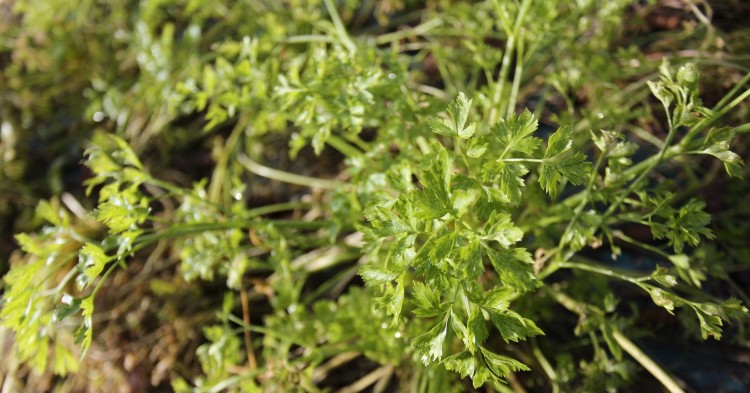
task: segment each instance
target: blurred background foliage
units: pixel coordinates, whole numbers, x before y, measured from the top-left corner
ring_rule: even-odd
[[[90,217],[97,198],[86,196],[84,183],[93,173],[80,160],[95,132],[113,133],[127,140],[149,173],[211,203],[154,190],[162,222],[196,222],[240,215],[249,208],[291,202],[304,206],[280,213],[278,219],[325,219],[326,227],[281,234],[259,222],[257,232],[228,231],[218,236],[159,242],[137,253],[123,269],[114,272],[96,300],[94,343],[78,374],[36,373],[14,355],[10,331],[0,330],[0,344],[9,355],[0,367],[5,392],[189,391],[198,385],[202,391],[253,391],[256,381],[267,391],[317,390],[316,385],[353,393],[374,384],[374,390],[439,391],[448,386],[466,387],[439,367],[400,367],[408,342],[391,339],[385,314],[368,306],[373,294],[351,282],[362,257],[356,250],[359,240],[332,246],[329,239],[350,235],[353,224],[361,221],[361,203],[378,184],[365,182],[370,171],[384,171],[394,163],[383,159],[404,142],[429,133],[422,119],[443,109],[446,101],[461,91],[474,98],[477,113],[490,119],[527,107],[548,124],[575,123],[577,130],[604,129],[626,131],[646,147],[665,135],[663,114],[652,112],[646,80],[653,79],[662,57],[695,62],[702,69],[705,106],[719,101],[750,68],[749,6],[740,0],[534,1],[525,26],[524,71],[514,88],[514,70],[502,66],[508,36],[497,21],[519,12],[517,1],[363,0],[208,1],[204,0],[2,0],[0,10],[0,273],[27,262],[12,235],[39,230],[45,220],[36,208],[42,200],[82,232],[102,234],[106,229]],[[732,254],[732,272],[747,272],[750,214],[747,183],[728,182],[714,167],[715,179],[699,188],[717,217],[714,228],[722,242],[714,252]],[[577,363],[563,355],[555,361],[563,386],[602,386],[603,372],[630,375],[626,364]],[[334,189],[310,193],[308,188],[268,180],[239,159],[330,182],[357,180],[360,196]],[[257,362],[247,350],[241,327],[253,321],[253,340],[263,340]],[[231,249],[256,250],[258,255],[238,263]],[[748,118],[748,106],[737,108],[728,123]],[[75,354],[71,336],[60,335],[58,345]],[[496,96],[496,81],[505,81],[507,94]],[[746,139],[738,138],[736,151],[747,152]],[[525,386],[545,383],[528,376]],[[517,94],[518,108],[511,107],[510,94]],[[351,149],[368,153],[355,158]],[[363,322],[362,310],[373,313]]]

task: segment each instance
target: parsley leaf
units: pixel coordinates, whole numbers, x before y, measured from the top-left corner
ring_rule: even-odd
[[[591,170],[591,164],[586,160],[586,156],[580,152],[574,152],[570,150],[573,144],[572,135],[573,128],[569,126],[565,126],[558,129],[549,139],[547,148],[544,155],[540,172],[539,181],[542,186],[549,195],[553,198],[557,197],[559,191],[559,187],[566,179],[575,185],[580,185],[584,182]]]
[[[500,158],[504,158],[508,152],[517,152],[527,154],[531,154],[537,149],[541,142],[539,138],[530,135],[537,130],[538,122],[528,110],[524,110],[519,116],[513,115],[507,119],[503,119],[492,128],[491,133],[496,137],[500,144],[501,151]]]
[[[532,268],[533,262],[533,258],[524,248],[504,249],[498,251],[488,247],[487,249],[490,260],[495,270],[498,274],[503,284],[519,292],[526,292],[535,289],[540,284],[535,275]]]
[[[449,314],[446,314],[445,318],[432,327],[429,331],[412,339],[412,344],[420,356],[423,363],[428,365],[430,361],[438,360],[442,357],[443,351],[443,346],[447,333]]]

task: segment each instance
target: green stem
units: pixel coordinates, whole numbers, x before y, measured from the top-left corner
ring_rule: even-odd
[[[160,240],[180,237],[196,233],[211,231],[216,231],[248,227],[251,223],[248,221],[245,220],[241,221],[234,221],[210,223],[202,223],[182,225],[177,228],[158,233],[153,233],[141,236],[137,240],[130,253],[134,253]],[[273,225],[279,228],[310,229],[319,229],[331,224],[327,221],[280,220],[272,220]],[[293,202],[287,204],[271,205],[255,209],[251,212],[257,215],[272,213],[272,212],[288,210],[289,207],[296,206]],[[102,284],[115,268],[122,260],[115,260],[102,277],[93,291],[92,296],[96,294]]]
[[[184,224],[166,231],[144,235],[138,238],[138,242],[133,251],[134,252],[158,240],[175,238],[202,232],[247,228],[251,226],[252,222],[245,220],[240,221],[234,221],[206,223]],[[330,225],[330,221],[318,221],[288,220],[281,219],[268,221],[278,228],[309,229],[318,229]],[[268,213],[274,212],[269,208]],[[277,211],[284,211],[280,209]]]
[[[387,44],[407,38],[425,34],[431,30],[443,24],[442,19],[436,18],[409,29],[400,30],[378,36],[375,40],[376,45],[380,45]]]
[[[520,158],[501,158],[500,161],[505,162],[523,162],[544,163],[544,159],[521,158]]]
[[[59,295],[63,289],[72,278],[75,274],[79,272],[76,268],[69,269],[69,271],[55,288],[44,291],[38,293],[38,296],[44,297],[46,296]],[[46,281],[59,271],[61,267],[65,265],[71,261],[74,258],[71,256],[62,264],[58,267],[52,270],[52,273],[48,275],[35,287],[35,291],[37,289]]]
[[[330,221],[317,220],[317,221],[296,220],[288,219],[280,219],[271,221],[274,226],[278,228],[305,229],[311,230],[314,229],[318,229],[326,227],[333,223]]]
[[[348,34],[345,27],[342,22],[339,16],[336,8],[332,1],[333,0],[323,0],[326,8],[330,16],[335,27],[337,33],[342,44],[352,53],[356,52],[356,46]]]
[[[583,213],[583,209],[590,199],[592,189],[594,184],[600,167],[607,152],[603,151],[598,157],[586,188],[584,191],[583,197],[575,210],[575,215],[568,224],[561,237],[558,246],[561,249],[565,243],[569,233],[580,218]]]
[[[363,153],[355,147],[350,144],[342,138],[336,135],[332,135],[327,139],[327,143],[332,147],[347,157],[354,157],[362,155]]]
[[[611,205],[609,207],[602,217],[602,223],[613,214],[622,203],[639,185],[658,165],[662,163],[667,155],[668,150],[671,150],[670,145],[676,134],[676,128],[671,127],[663,146],[662,147],[657,155],[651,157],[652,159],[642,161],[648,163],[646,167],[639,175],[636,179],[632,181],[627,189],[619,194],[617,200]],[[678,153],[682,151],[679,146],[675,146]]]
[[[654,246],[636,240],[626,235],[620,231],[614,231],[613,236],[622,240],[630,244],[640,248],[654,253],[667,259],[671,256],[662,250]]]
[[[149,176],[146,182],[167,191],[169,193],[176,196],[181,196],[185,194],[184,190],[178,187],[171,184],[155,178]]]
[[[307,35],[300,35],[288,37],[283,40],[283,42],[288,43],[313,43],[317,42],[328,43],[335,42],[330,36],[322,35],[317,35],[309,34]]]
[[[672,377],[647,355],[636,345],[626,337],[616,328],[612,327],[613,336],[620,346],[660,382],[671,393],[685,393],[682,389]],[[572,298],[557,290],[548,290],[553,299],[569,310],[579,315],[586,315],[587,311],[584,305]]]
[[[531,343],[532,347],[532,353],[536,358],[545,373],[549,379],[552,385],[553,393],[556,393],[560,391],[559,383],[558,385],[557,381],[558,377],[554,369],[546,357],[537,345],[536,341],[532,339]]]
[[[521,5],[512,30],[507,38],[505,52],[502,59],[500,73],[494,87],[494,94],[491,101],[488,119],[489,124],[492,125],[497,122],[499,113],[507,112],[500,108],[506,81],[509,73],[511,58],[515,50],[516,41],[523,21],[530,5],[530,0],[523,0]],[[497,2],[494,4],[497,6]]]
[[[613,327],[612,330],[613,337],[622,348],[657,379],[670,393],[684,393],[684,391],[674,379],[652,359],[647,355],[637,346],[617,329]]]
[[[682,147],[691,142],[694,136],[713,123],[750,96],[750,89],[748,89],[724,107],[718,109],[710,116],[702,120],[693,126],[686,134],[681,143]]]
[[[581,303],[570,297],[562,291],[560,289],[558,285],[548,288],[547,292],[553,299],[565,308],[570,311],[581,316],[585,316],[587,314],[587,310],[584,304]]]
[[[116,261],[110,265],[105,272],[101,277],[98,282],[91,294],[90,297],[95,297],[95,296],[101,288],[103,284],[111,273],[115,270],[115,268],[119,265],[118,261]]]
[[[524,45],[523,34],[519,29],[518,34],[518,44],[516,50],[516,63],[509,101],[507,109],[507,117],[509,118],[513,115],[515,111],[520,83],[523,72],[523,55]]]
[[[283,182],[312,188],[327,189],[335,189],[340,188],[344,185],[335,181],[310,177],[287,172],[264,166],[252,160],[244,154],[236,156],[239,163],[251,172],[259,176]]]
[[[229,204],[232,197],[229,192],[223,193],[224,201],[220,200],[222,196],[222,189],[226,191],[227,177],[227,173],[229,169],[229,163],[237,148],[241,136],[244,132],[248,123],[247,116],[242,116],[235,126],[221,151],[211,178],[211,181],[208,188],[208,200],[216,204],[222,203],[225,207]]]
[[[362,140],[359,136],[351,134],[349,134],[344,141],[352,144],[363,151],[368,152],[370,152],[372,149],[370,144]],[[336,136],[335,134],[334,137]]]
[[[305,208],[310,206],[310,203],[302,202],[285,202],[283,203],[273,204],[262,206],[256,208],[250,209],[243,213],[242,218],[245,219],[249,219],[258,217],[264,215],[293,210]]]
[[[464,150],[461,146],[463,142],[459,139],[457,139],[455,143],[455,147],[457,151],[459,157],[461,157],[462,161],[466,168],[467,174],[470,178],[472,173],[471,169],[473,167],[469,164],[466,153],[464,155]]]
[[[642,283],[651,279],[651,276],[634,277],[614,271],[614,270],[586,263],[582,263],[563,261],[559,263],[559,268],[569,268],[592,272],[632,283],[639,286],[643,285]]]
[[[734,85],[732,89],[716,104],[715,109],[717,110],[723,107],[729,100],[733,96],[746,84],[750,81],[750,73],[748,73],[735,85]]]

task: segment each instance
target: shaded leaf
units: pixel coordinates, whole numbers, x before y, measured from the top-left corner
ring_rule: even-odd
[[[498,242],[503,248],[507,248],[511,246],[522,239],[524,232],[519,228],[514,226],[510,215],[505,213],[500,213],[496,211],[490,216],[485,225],[483,240],[493,240]]]
[[[401,274],[398,272],[370,265],[365,265],[360,268],[358,273],[362,278],[366,285],[370,286],[379,285],[392,282],[394,280]]]
[[[523,248],[516,248],[514,249],[505,249],[498,251],[492,249],[488,249],[488,254],[494,268],[504,285],[520,292],[525,292],[535,289],[540,283],[534,274],[532,266],[533,264],[533,257]]]
[[[414,311],[415,315],[422,317],[430,317],[442,314],[444,311],[440,292],[428,286],[421,282],[414,282],[413,291],[414,298],[412,299],[412,303],[417,307]]]
[[[80,309],[81,305],[81,299],[76,298],[74,299],[68,295],[63,296],[63,303],[56,306],[53,312],[53,322],[59,322],[76,313]]]
[[[529,371],[530,369],[524,364],[512,358],[494,353],[481,346],[481,353],[485,360],[487,365],[496,377],[505,378],[512,372],[519,371]]]
[[[473,377],[475,370],[475,359],[471,352],[467,351],[463,351],[445,358],[443,363],[448,370],[458,372],[462,378]]]
[[[516,342],[520,340],[524,340],[528,337],[532,337],[544,334],[532,320],[525,318],[512,310],[493,311],[489,312],[490,319],[499,332],[506,343],[511,341]]]

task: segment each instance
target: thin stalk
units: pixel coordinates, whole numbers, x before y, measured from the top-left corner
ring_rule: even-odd
[[[370,144],[362,140],[359,136],[351,134],[349,134],[344,140],[354,145],[360,149],[368,152],[372,150]],[[332,136],[336,137],[338,136],[334,135]]]
[[[139,237],[136,244],[132,248],[129,253],[132,254],[159,240],[170,238],[180,237],[196,233],[219,230],[223,230],[246,227],[250,223],[247,221],[236,221],[234,222],[203,223],[188,225],[183,225],[177,228],[159,233],[153,233]],[[290,220],[276,220],[273,224],[279,227],[289,227],[303,229],[317,229],[327,224],[327,222]],[[117,259],[110,265],[95,287],[91,294],[92,297],[99,291],[102,285],[117,266],[124,266],[123,259]]]
[[[222,189],[225,189],[227,181],[227,174],[229,167],[229,163],[238,145],[241,136],[247,127],[248,121],[246,116],[242,116],[235,126],[226,142],[222,148],[208,188],[208,199],[215,204],[223,203],[225,206],[229,204],[229,200],[233,197],[227,192],[223,193],[224,201],[220,200],[222,196]]]
[[[729,104],[716,111],[709,117],[705,118],[693,126],[686,134],[681,143],[683,146],[691,142],[694,136],[713,123],[750,96],[750,89],[748,89],[729,103]]]
[[[152,177],[148,177],[146,182],[163,189],[173,195],[180,196],[185,194],[184,190],[178,187],[171,184],[158,179]]]
[[[591,191],[595,182],[599,169],[607,152],[603,150],[599,156],[594,167],[581,201],[575,210],[575,214],[568,224],[561,237],[559,242],[558,247],[562,248],[568,236],[568,234],[576,223],[583,213],[583,209],[588,202],[591,194]]]
[[[640,127],[636,126],[632,126],[630,130],[635,135],[639,138],[654,145],[656,148],[661,149],[664,145],[664,141],[656,136],[652,133]]]
[[[287,339],[294,342],[292,337],[286,336],[281,332],[261,326],[257,325],[253,325],[245,323],[242,319],[231,313],[227,315],[227,319],[232,322],[240,326],[240,329],[246,329],[256,333],[278,338]]]
[[[568,268],[581,270],[599,274],[629,282],[639,286],[643,285],[642,283],[651,279],[651,276],[635,277],[620,273],[610,269],[586,263],[581,263],[565,261],[559,263],[559,268]]]
[[[463,163],[466,168],[467,173],[471,178],[471,167],[468,162],[466,153],[464,155],[464,150],[461,146],[463,142],[461,140],[457,140],[455,144],[455,148],[458,154],[457,155],[461,158]]]
[[[685,392],[673,378],[652,359],[641,350],[641,349],[625,336],[617,329],[613,327],[612,331],[613,337],[621,347],[649,372],[671,393],[683,393]]]
[[[144,235],[138,238],[138,242],[131,253],[137,251],[146,246],[158,240],[180,237],[192,234],[211,231],[216,231],[247,228],[251,226],[252,222],[245,220],[240,221],[233,221],[205,223],[185,224],[175,228],[166,231]],[[279,228],[310,229],[318,229],[330,225],[330,221],[318,221],[288,220],[280,219],[269,221],[275,226]]]
[[[393,365],[387,365],[376,369],[368,374],[362,377],[353,383],[345,387],[338,390],[337,393],[355,393],[360,392],[384,378],[390,377],[393,371]]]
[[[640,173],[650,167],[656,162],[658,162],[658,155],[654,155],[626,169],[623,174],[626,178]],[[585,197],[585,191],[581,191],[563,200],[562,204],[569,207],[578,203],[581,199]],[[679,146],[668,147],[664,158],[669,159],[682,154],[682,150]]]
[[[736,283],[732,278],[728,276],[724,279],[730,286],[742,299],[745,303],[746,305],[750,305],[750,298],[746,293],[741,286]]]
[[[282,203],[266,205],[251,209],[247,210],[242,217],[244,219],[249,219],[258,217],[264,215],[293,210],[309,207],[311,203],[303,202],[285,202]]]
[[[339,16],[336,8],[332,1],[333,0],[323,0],[326,8],[330,16],[335,27],[337,33],[342,44],[352,53],[356,52],[356,46],[348,34],[345,27],[342,22]]]
[[[670,255],[664,251],[656,247],[636,240],[626,235],[620,231],[614,231],[613,236],[622,240],[632,245],[651,252],[668,259]]]
[[[105,272],[101,277],[99,281],[90,295],[91,297],[95,297],[98,292],[101,288],[103,284],[107,279],[110,274],[114,271],[116,267],[120,266],[121,264],[117,262],[114,262],[109,266]]]
[[[244,342],[246,349],[246,353],[248,361],[248,366],[251,371],[257,370],[257,362],[252,343],[251,333],[249,329],[244,329]],[[251,324],[250,317],[250,311],[248,298],[244,284],[241,284],[240,292],[241,298],[241,303],[243,315],[243,320],[244,324],[249,325]]]
[[[527,393],[527,392],[523,386],[519,381],[515,373],[511,371],[508,375],[508,380],[509,384],[513,390],[514,393]],[[497,385],[502,386],[502,385],[495,383],[496,387]]]
[[[76,268],[72,268],[64,277],[57,286],[48,290],[44,291],[38,293],[38,296],[42,297],[55,295],[59,295],[63,289],[72,278],[75,274],[79,272]],[[51,275],[47,276],[42,282],[46,281]],[[55,275],[60,269],[54,269]],[[74,258],[69,258],[68,261],[72,259]]]
[[[578,315],[587,315],[587,310],[584,304],[581,303],[570,297],[561,290],[560,291],[559,285],[555,285],[546,291],[555,301],[568,310]]]
[[[746,84],[750,81],[750,73],[747,73],[737,84],[733,86],[733,88],[715,105],[715,110],[722,108],[729,100],[733,96]]]
[[[523,21],[530,5],[530,0],[523,0],[521,5],[512,30],[507,38],[506,46],[501,63],[500,75],[495,83],[494,92],[490,106],[490,111],[488,117],[488,121],[490,125],[495,124],[498,120],[498,115],[503,112],[500,107],[501,101],[505,87],[505,83],[509,74],[511,58],[515,50],[516,41]]]
[[[419,92],[431,95],[438,98],[442,100],[448,100],[449,96],[441,89],[436,88],[428,85],[420,84],[415,87]]]
[[[545,161],[542,159],[522,158],[501,158],[500,161],[507,162],[529,162],[538,163],[542,163]]]
[[[435,18],[412,28],[396,31],[378,36],[375,40],[376,45],[381,45],[390,43],[414,36],[423,35],[435,28],[443,24],[443,20],[439,18]]]
[[[495,383],[494,385],[493,383],[493,388],[497,389],[499,393],[518,393],[518,392],[503,384],[501,384]],[[488,392],[492,390],[487,390]]]
[[[286,220],[283,219],[279,220],[273,220],[272,222],[275,227],[280,228],[306,229],[311,230],[316,229],[320,229],[331,225],[333,221],[324,221],[320,220],[316,221],[294,220]]]
[[[619,195],[616,201],[611,205],[609,207],[602,217],[602,223],[613,214],[626,198],[633,192],[643,179],[651,173],[657,166],[663,162],[665,158],[676,133],[676,127],[670,127],[670,130],[664,143],[664,144],[657,155],[652,157],[656,157],[654,161],[648,160],[643,162],[649,161],[650,163],[639,175],[636,179],[632,181],[627,189]]]
[[[553,393],[558,393],[560,390],[559,386],[557,382],[558,377],[554,369],[544,354],[537,345],[536,341],[532,339],[532,353],[536,358],[545,373],[549,379],[552,385]]]
[[[329,36],[325,35],[317,35],[310,34],[306,35],[300,35],[288,37],[282,40],[286,43],[293,43],[291,44],[298,43],[330,43],[335,41]]]
[[[358,156],[363,154],[362,152],[342,138],[336,135],[331,135],[326,142],[332,147],[347,157],[353,157]]]
[[[523,32],[519,30],[518,33],[518,44],[516,50],[516,63],[509,101],[507,109],[507,117],[510,118],[510,116],[514,114],[516,106],[519,88],[523,72],[523,55],[524,47]]]
[[[617,328],[613,327],[612,330],[613,336],[620,346],[660,382],[671,393],[686,393],[669,374],[647,355],[635,344],[622,334]],[[563,293],[562,291],[552,289],[548,291],[554,300],[570,311],[582,316],[586,315],[587,311],[585,306],[579,302]]]
[[[494,94],[490,106],[490,111],[488,117],[489,126],[495,124],[498,120],[497,118],[500,111],[499,107],[503,92],[505,83],[505,77],[507,77],[507,70],[509,66],[510,58],[508,54],[514,44],[514,39],[511,35],[506,44],[506,51],[503,56],[500,73],[494,87]]]
[[[549,96],[549,89],[550,89],[548,85],[544,85],[538,100],[533,114],[534,118],[538,119],[542,118],[542,115],[546,106],[547,101]]]
[[[349,351],[338,354],[324,363],[314,368],[312,379],[314,382],[319,383],[327,377],[331,371],[348,363],[361,355],[360,352],[353,351]]]
[[[343,184],[335,181],[310,177],[291,173],[268,167],[258,163],[243,154],[236,156],[239,163],[251,172],[259,176],[283,182],[312,188],[327,189],[336,189],[343,186]]]

